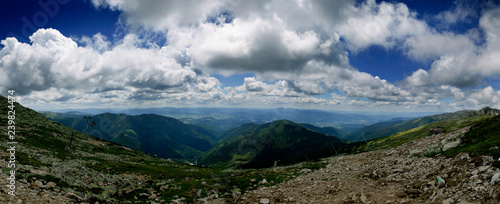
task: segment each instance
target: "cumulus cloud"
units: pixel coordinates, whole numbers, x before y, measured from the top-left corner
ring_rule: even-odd
[[[457,1],[452,9],[436,15],[432,19],[451,24],[463,22],[473,17],[479,18],[479,27],[458,34],[444,27],[436,28],[429,25],[424,18],[403,3],[344,0],[338,1],[284,0],[262,1],[167,1],[91,0],[96,8],[107,8],[121,12],[120,22],[129,29],[122,39],[111,41],[100,33],[75,39],[68,38],[55,29],[41,29],[30,37],[31,43],[20,43],[13,37],[1,41],[3,47],[0,51],[0,80],[9,86],[17,88],[24,96],[30,93],[37,94],[54,91],[50,98],[55,101],[92,99],[108,103],[115,99],[125,100],[129,99],[149,101],[148,103],[217,103],[240,104],[246,101],[266,104],[273,103],[302,103],[368,105],[402,105],[406,107],[422,105],[441,106],[443,99],[453,99],[456,105],[491,104],[498,99],[482,97],[488,94],[498,95],[498,91],[491,87],[484,88],[486,78],[500,75],[500,22],[500,8],[493,5],[476,14],[466,1]],[[360,71],[350,65],[348,53],[360,52],[373,46],[380,46],[389,50],[401,52],[411,60],[421,62],[429,67],[416,67],[414,72],[399,82],[391,82],[369,73]],[[237,73],[254,73],[253,77],[246,77],[240,86],[226,87],[210,74],[229,76]],[[144,36],[164,35],[167,42],[163,45],[156,45],[143,37]],[[314,96],[331,93],[331,100]],[[468,101],[461,104],[457,101]]]
[[[196,28],[188,29],[182,29],[168,32],[168,39],[170,39],[170,45],[179,49],[186,49],[189,57],[191,58],[191,66],[204,68],[228,74],[250,72],[257,72],[261,73],[279,70],[283,72],[296,71],[300,71],[309,60],[321,58],[337,64],[344,63],[342,54],[333,52],[332,49],[339,39],[322,39],[319,34],[311,30],[300,32],[287,28],[284,24],[282,20],[276,16],[271,20],[267,20],[259,18],[245,19],[235,19],[230,23],[205,23]]]
[[[419,69],[403,81],[406,86],[432,86],[449,85],[461,88],[474,88],[483,84],[485,78],[500,75],[500,59],[497,57],[500,53],[498,34],[500,31],[500,24],[498,18],[500,15],[500,8],[496,8],[485,11],[480,19],[480,26],[486,36],[486,43],[477,46],[467,35],[446,33],[435,33],[430,36],[417,36],[407,40],[407,45],[411,48],[409,52],[410,56],[419,59],[437,57],[433,62],[429,70]]]
[[[162,0],[138,1],[124,0],[92,0],[93,5],[97,7],[104,7],[122,11],[122,17],[129,26],[142,26],[154,30],[164,31],[175,28],[179,26],[190,26],[195,25],[204,20],[209,16],[218,14],[223,5],[223,1],[205,1],[201,0],[191,1],[180,1],[170,0],[166,1]]]
[[[440,21],[443,27],[448,27],[455,24],[463,22],[471,21],[471,18],[476,16],[477,14],[476,7],[478,6],[478,2],[473,1],[469,0],[458,0],[454,2],[453,7],[448,10],[443,11],[438,14],[434,17],[436,20]]]
[[[150,48],[141,48],[136,46],[140,40],[135,35],[127,35],[122,42],[111,49],[107,48],[110,43],[105,41],[98,33],[93,39],[86,38],[82,40],[88,42],[86,47],[80,47],[70,38],[64,36],[58,31],[54,29],[40,29],[30,37],[31,44],[21,43],[14,38],[8,38],[0,42],[5,46],[0,52],[0,62],[3,81],[7,86],[14,87],[21,93],[25,95],[33,91],[43,91],[52,88],[101,92],[124,89],[137,91],[146,90],[154,90],[160,92],[183,92],[188,90],[193,84],[198,91],[209,91],[221,84],[214,78],[202,73],[197,73],[192,69],[177,63],[172,53],[164,49]]]

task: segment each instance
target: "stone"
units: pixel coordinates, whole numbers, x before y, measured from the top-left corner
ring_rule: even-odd
[[[425,152],[422,150],[413,150],[411,151],[410,152],[409,157],[419,157],[423,156]]]
[[[268,183],[266,179],[263,179],[261,183],[264,184]]]
[[[491,181],[491,185],[495,185],[495,184],[500,182],[500,173],[496,173],[492,178]]]
[[[367,195],[366,197],[363,193],[360,198],[361,202],[363,203],[367,203]]]
[[[444,152],[449,150],[455,147],[456,147],[460,144],[460,140],[457,140],[457,141],[445,144],[442,148],[442,152],[443,150]]]
[[[398,173],[402,173],[405,171],[402,169],[393,169],[392,172],[393,174]]]
[[[473,170],[471,174],[473,175],[477,175],[479,172],[479,170]]]
[[[483,173],[484,172],[488,170],[489,168],[489,166],[483,166],[479,167],[479,172]]]
[[[30,173],[32,173],[38,175],[43,175],[47,174],[47,172],[39,170],[31,169],[30,168]]]
[[[445,200],[441,203],[444,204],[454,204],[455,203],[453,199],[451,198]]]
[[[160,187],[160,190],[163,191],[168,190],[170,188],[169,185],[164,185]]]
[[[419,193],[420,192],[416,189],[410,189],[406,190],[406,193],[412,195],[418,195]]]
[[[124,188],[123,191],[124,195],[127,195],[132,193],[136,190],[128,188]]]
[[[34,183],[34,186],[41,188],[43,188],[43,186],[44,186],[42,182],[38,180],[37,179]]]
[[[83,200],[82,198],[75,194],[70,192],[67,192],[65,196],[78,202],[82,202]]]
[[[397,191],[395,192],[395,196],[397,196],[399,198],[405,198],[406,197],[406,193],[402,191]]]
[[[473,181],[478,179],[480,177],[478,175],[474,175],[470,177],[470,181]]]
[[[89,197],[84,200],[85,203],[98,203],[102,202],[102,199],[97,197],[98,196],[93,195]]]
[[[57,184],[53,182],[48,182],[44,187],[44,188],[48,188],[49,189],[53,188],[57,186]]]
[[[258,203],[263,204],[269,204],[270,202],[269,198],[264,198],[260,199],[260,202]]]

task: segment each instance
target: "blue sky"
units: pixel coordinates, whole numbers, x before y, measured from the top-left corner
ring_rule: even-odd
[[[37,1],[22,0],[2,2],[0,9],[0,74],[0,84],[15,89],[21,102],[36,109],[51,107],[77,108],[128,107],[201,106],[232,107],[288,107],[342,110],[450,111],[462,109],[476,109],[488,106],[499,108],[500,42],[500,4],[495,1],[470,1],[466,0],[444,1],[359,1],[349,0],[326,2],[303,0],[289,1],[285,4],[279,0],[255,2],[217,0],[213,1],[179,1],[43,0]]]

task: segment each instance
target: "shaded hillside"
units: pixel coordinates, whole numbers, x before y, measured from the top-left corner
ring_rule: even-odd
[[[211,164],[217,166],[237,166],[247,168],[259,168],[273,166],[277,161],[277,164],[287,164],[314,159],[334,154],[334,147],[339,147],[343,145],[342,141],[335,137],[325,135],[311,130],[302,125],[285,120],[281,120],[257,126],[250,124],[237,129],[230,130],[234,135],[227,135],[227,139],[223,141],[207,152],[200,161],[201,164]]]
[[[125,146],[164,158],[195,160],[194,158],[202,152],[211,148],[215,143],[215,135],[211,132],[197,126],[185,124],[176,119],[152,114],[146,114],[135,116],[106,113],[93,116],[89,122],[90,125],[95,119],[96,125],[89,129],[89,134],[99,138],[125,145]],[[85,134],[86,120],[80,117],[75,118],[55,118],[54,120],[79,131]]]
[[[346,139],[353,142],[362,141],[366,138],[366,140],[370,140],[391,135],[402,131],[410,129],[415,128],[435,122],[444,120],[449,119],[463,119],[478,116],[482,116],[486,115],[490,116],[494,115],[498,115],[500,112],[499,110],[489,108],[485,108],[478,111],[470,110],[472,111],[459,111],[451,113],[446,113],[419,118],[406,121],[392,121],[379,123],[368,126],[360,129],[349,134],[345,136],[345,140]]]

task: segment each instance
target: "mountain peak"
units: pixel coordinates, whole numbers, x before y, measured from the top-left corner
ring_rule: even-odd
[[[482,109],[478,111],[482,114],[490,116],[496,116],[500,115],[500,110],[491,108],[489,107],[484,107],[486,108],[482,108]]]

